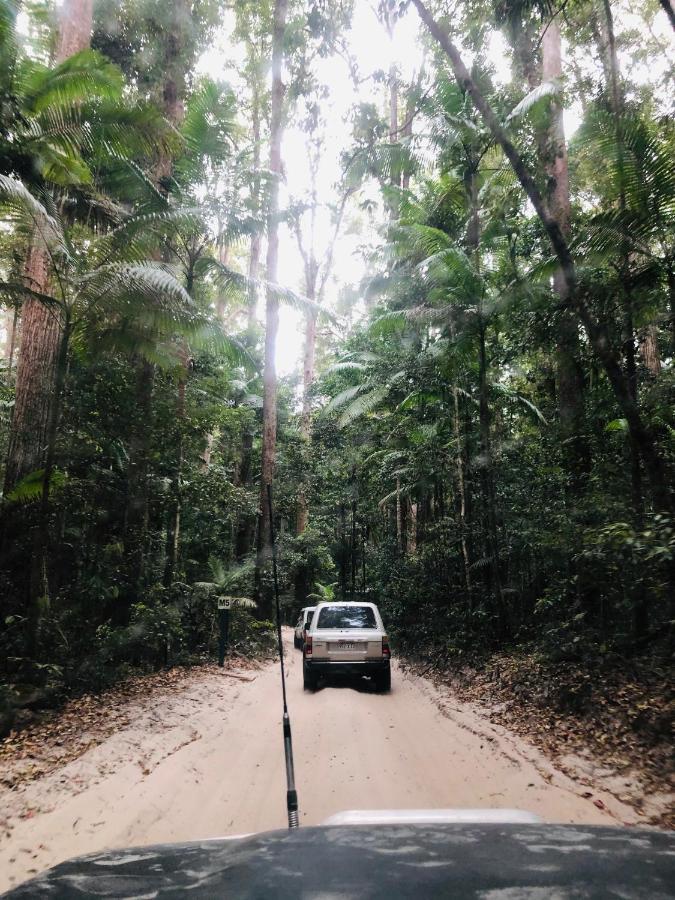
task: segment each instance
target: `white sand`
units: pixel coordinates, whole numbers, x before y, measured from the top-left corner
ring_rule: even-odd
[[[69,764],[22,787],[0,792],[0,819],[12,827],[0,829],[0,891],[66,858],[107,848],[190,840],[286,827],[285,780],[281,720],[281,694],[278,664],[270,663],[258,670],[241,672],[249,681],[197,670],[181,692],[129,703],[128,725]],[[611,824],[642,821],[637,813],[608,794],[595,789],[591,799],[580,796],[589,790],[558,771],[525,740],[489,723],[469,707],[440,692],[427,681],[394,669],[391,695],[374,694],[367,686],[327,686],[314,693],[303,693],[300,652],[292,650],[292,632],[286,628],[286,659],[296,775],[302,824],[316,824],[337,811],[356,808],[493,807],[528,809],[550,822]],[[606,809],[596,808],[593,800],[601,800]]]

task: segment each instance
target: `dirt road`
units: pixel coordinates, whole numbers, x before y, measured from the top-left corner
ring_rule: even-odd
[[[118,731],[71,762],[26,785],[0,791],[0,889],[4,889],[65,858],[106,848],[228,835],[285,826],[285,783],[281,724],[281,696],[278,664],[270,664],[240,675],[195,671],[178,693],[134,702]],[[391,695],[374,694],[368,686],[328,686],[312,694],[302,692],[301,655],[292,649],[292,631],[286,630],[286,658],[301,824],[316,824],[336,811],[354,808],[477,807],[515,807],[535,812],[547,821],[596,823],[637,822],[637,813],[608,794],[589,791],[555,770],[535,749],[521,739],[493,725],[425,681],[394,668]]]

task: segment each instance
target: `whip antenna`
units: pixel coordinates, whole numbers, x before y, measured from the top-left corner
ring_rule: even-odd
[[[291,730],[289,714],[288,713],[282,637],[279,593],[277,567],[277,553],[272,500],[272,485],[267,483],[267,494],[270,523],[270,534],[272,546],[272,559],[274,590],[275,598],[278,647],[280,660],[283,704],[283,730],[287,786],[287,811],[289,828],[297,828],[299,824],[298,801],[295,785]]]

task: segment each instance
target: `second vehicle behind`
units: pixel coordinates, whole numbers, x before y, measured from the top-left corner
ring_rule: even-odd
[[[300,616],[296,624],[294,631],[294,645],[296,649],[303,649],[306,631],[311,620],[316,607],[312,606],[313,607],[304,607],[301,611]]]

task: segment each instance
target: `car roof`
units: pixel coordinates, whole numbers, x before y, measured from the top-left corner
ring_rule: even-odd
[[[316,608],[331,607],[339,606],[342,607],[346,606],[349,607],[370,607],[377,610],[376,604],[368,601],[325,601],[318,603]]]

